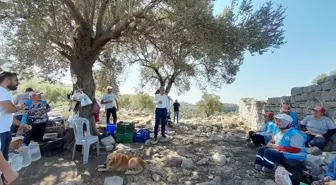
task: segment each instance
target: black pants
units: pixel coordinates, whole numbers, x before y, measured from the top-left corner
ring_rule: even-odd
[[[258,145],[266,145],[265,141],[264,136],[256,134],[254,131],[249,131],[249,139],[251,139],[253,144]]]
[[[106,123],[110,123],[110,117],[112,113],[113,123],[114,124],[118,123],[117,122],[117,112],[115,107],[107,109],[106,110]]]
[[[24,138],[24,144],[28,146],[31,141],[33,141],[38,142],[42,140],[45,133],[46,127],[47,125],[46,121],[45,123],[34,124],[30,123],[28,124],[32,126],[32,129],[29,131],[25,133]]]
[[[156,139],[158,135],[159,125],[161,122],[161,133],[162,137],[166,137],[165,134],[165,128],[167,120],[167,109],[165,108],[156,108],[155,113],[155,121],[154,132],[154,136]]]
[[[11,143],[12,138],[12,134],[9,130],[8,132],[5,132],[0,134],[1,140],[1,151],[5,159],[8,161],[9,148]]]

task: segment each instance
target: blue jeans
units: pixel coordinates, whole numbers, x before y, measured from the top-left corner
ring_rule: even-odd
[[[175,123],[175,118],[178,124],[179,116],[179,111],[174,111],[174,121]]]
[[[306,143],[305,143],[307,147],[317,147],[321,150],[323,150],[326,144],[326,140],[323,138],[317,138],[313,135],[307,135],[307,139]]]
[[[8,132],[5,132],[0,134],[1,140],[1,151],[5,159],[8,161],[9,148],[11,143],[12,138],[12,134],[9,130]]]
[[[165,134],[165,129],[167,118],[167,109],[165,108],[156,108],[155,113],[155,120],[154,133],[154,137],[157,138],[158,134],[159,125],[161,122],[161,133],[162,137],[166,137]]]
[[[284,157],[282,153],[275,149],[270,148],[265,146],[266,147],[261,147],[257,152],[255,164],[257,164],[268,169],[274,169],[276,163],[281,164],[281,160],[282,162],[284,159]]]

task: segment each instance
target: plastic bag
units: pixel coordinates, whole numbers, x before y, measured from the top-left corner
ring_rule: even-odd
[[[77,101],[81,101],[84,97],[85,94],[80,90],[75,90],[75,91],[72,96],[71,99]]]
[[[83,92],[84,95],[82,99],[81,100],[81,107],[83,107],[89,105],[93,103],[91,99],[84,93]]]
[[[293,175],[291,173],[287,171],[284,167],[280,166],[278,166],[275,172],[275,181],[277,185],[293,185],[291,180],[289,176],[289,175]]]

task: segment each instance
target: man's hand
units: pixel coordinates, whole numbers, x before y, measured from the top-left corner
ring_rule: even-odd
[[[162,101],[157,102],[160,104],[162,104]]]
[[[332,180],[333,179],[329,176],[324,177],[324,181],[323,179],[324,182],[328,182]]]
[[[311,135],[311,132],[309,131],[305,131],[305,134],[310,135]]]
[[[21,127],[26,131],[28,131],[32,129],[33,128],[29,125],[25,124],[21,124]]]
[[[319,134],[318,134],[314,137],[319,138],[324,138],[323,135]]]
[[[16,172],[10,169],[9,170],[8,172],[3,172],[4,178],[4,184],[7,185],[13,185],[17,180],[19,176],[20,175]]]
[[[18,111],[23,110],[25,106],[23,105],[18,105],[16,106],[18,110]]]

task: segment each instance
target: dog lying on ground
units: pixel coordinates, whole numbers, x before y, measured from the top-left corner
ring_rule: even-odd
[[[97,171],[101,172],[112,171],[117,171],[124,172],[128,175],[133,174],[138,174],[142,172],[145,168],[145,162],[137,156],[132,155],[120,154],[116,153],[112,153],[107,156],[107,159],[104,165],[99,165],[97,169]]]

